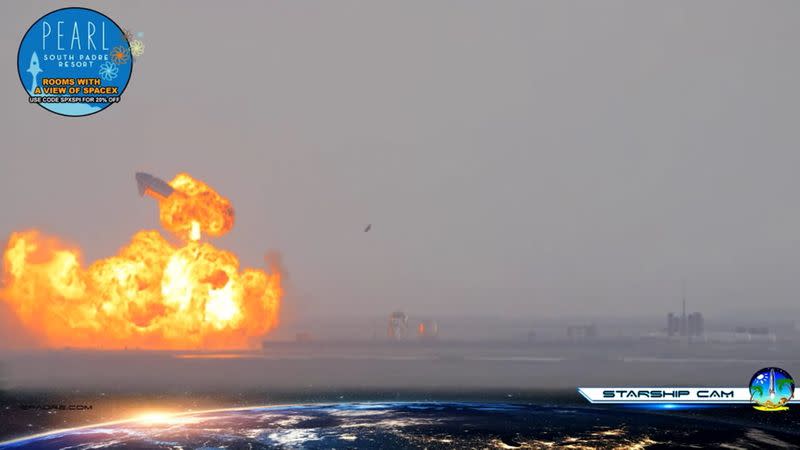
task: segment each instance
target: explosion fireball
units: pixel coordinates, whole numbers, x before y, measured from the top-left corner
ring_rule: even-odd
[[[3,284],[0,288],[0,299],[7,303],[23,324],[51,347],[174,349],[212,348],[217,349],[246,347],[253,337],[266,333],[277,325],[282,292],[280,270],[270,266],[269,272],[248,267],[240,272],[237,255],[201,241],[201,235],[220,236],[232,229],[234,218],[232,204],[204,183],[186,174],[178,174],[169,184],[175,191],[167,197],[158,197],[161,224],[177,237],[178,244],[171,243],[155,230],[140,231],[114,256],[96,261],[85,268],[81,263],[80,250],[35,230],[11,233],[3,258]]]

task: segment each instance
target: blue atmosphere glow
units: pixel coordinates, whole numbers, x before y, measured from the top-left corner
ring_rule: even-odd
[[[720,407],[720,405],[706,404],[691,404],[669,403],[654,403],[652,404],[638,404],[624,405],[625,408],[651,410],[679,410],[700,409],[704,409]]]

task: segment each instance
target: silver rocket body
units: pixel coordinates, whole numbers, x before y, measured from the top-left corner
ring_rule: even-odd
[[[141,172],[137,172],[135,176],[137,183],[138,191],[140,196],[149,195],[158,199],[168,198],[175,190],[165,181],[157,177],[147,173]]]

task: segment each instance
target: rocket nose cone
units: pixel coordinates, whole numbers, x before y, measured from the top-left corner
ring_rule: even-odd
[[[144,195],[147,188],[150,183],[149,180],[152,177],[146,173],[138,172],[134,175],[137,182],[137,186],[140,196]]]

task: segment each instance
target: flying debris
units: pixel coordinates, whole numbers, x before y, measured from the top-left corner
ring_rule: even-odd
[[[368,224],[364,230],[364,232],[369,232],[371,229],[372,225],[370,224]]]
[[[158,199],[163,199],[168,197],[175,191],[168,183],[161,179],[147,173],[137,172],[135,176],[136,178],[139,193],[140,197],[146,194]]]

